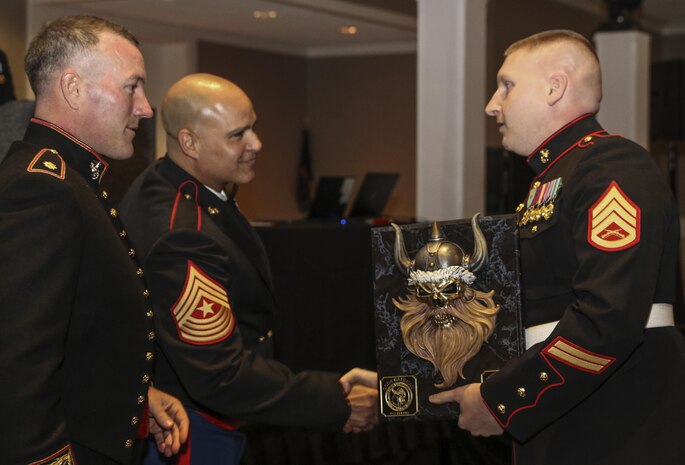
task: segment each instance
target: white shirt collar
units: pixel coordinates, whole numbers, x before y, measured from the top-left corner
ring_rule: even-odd
[[[221,190],[223,191],[219,192],[205,185],[203,186],[207,189],[222,200],[222,201],[226,202],[228,200],[228,196],[227,195],[223,189]]]

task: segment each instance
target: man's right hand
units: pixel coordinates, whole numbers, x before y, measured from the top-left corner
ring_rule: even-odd
[[[344,432],[357,432],[370,431],[379,422],[378,407],[378,378],[376,373],[371,371],[355,368],[339,379],[347,396],[347,400],[352,410],[351,414],[343,429]]]

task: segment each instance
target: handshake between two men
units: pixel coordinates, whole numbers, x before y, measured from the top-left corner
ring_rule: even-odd
[[[359,368],[354,368],[340,378],[341,383],[346,396],[347,401],[351,409],[351,413],[349,418],[344,426],[343,431],[347,433],[351,432],[355,433],[368,431],[372,430],[379,421],[379,412],[378,401],[379,397],[378,384],[378,377],[376,372],[371,371]]]

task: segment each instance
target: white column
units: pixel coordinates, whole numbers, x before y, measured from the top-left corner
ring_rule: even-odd
[[[645,148],[649,148],[650,132],[650,85],[651,65],[650,48],[651,36],[643,31],[631,31],[597,32],[594,38],[602,69],[603,89],[603,98],[597,120],[611,133],[619,134],[640,144]]]
[[[486,20],[487,0],[418,0],[417,112],[417,188],[416,215],[419,220],[446,220],[466,217],[485,209],[485,117],[483,110],[485,105],[486,39]]]
[[[145,60],[147,79],[145,89],[150,105],[155,109],[156,143],[156,156],[161,158],[166,152],[166,134],[163,128],[160,111],[162,99],[170,86],[183,76],[196,72],[197,68],[197,44],[193,42],[172,43],[142,43],[140,48]]]

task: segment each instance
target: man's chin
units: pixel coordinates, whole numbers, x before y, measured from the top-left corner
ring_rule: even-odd
[[[509,152],[516,154],[520,156],[526,156],[529,154],[527,153],[523,153],[526,151],[520,151],[522,150],[518,149],[513,145],[509,144],[505,138],[503,138],[502,143],[503,148]]]
[[[116,150],[109,153],[104,153],[104,155],[111,159],[116,160],[125,160],[133,157],[134,153],[132,145],[130,149],[123,150]]]

